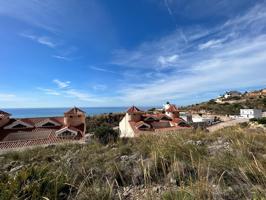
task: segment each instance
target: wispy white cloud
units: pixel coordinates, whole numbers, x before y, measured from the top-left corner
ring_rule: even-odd
[[[199,45],[199,50],[202,50],[210,48],[216,48],[221,46],[224,40],[221,40],[217,39],[219,40],[210,40],[205,43]]]
[[[71,82],[69,81],[61,81],[57,79],[55,79],[52,81],[56,84],[57,84],[58,87],[62,89],[67,88],[69,87]]]
[[[266,15],[266,2],[256,6],[248,11],[244,15],[230,20],[221,25],[208,30],[202,29],[200,31],[192,28],[188,31],[184,31],[186,41],[180,37],[180,32],[177,31],[156,41],[146,42],[141,45],[134,50],[120,50],[114,52],[114,56],[113,63],[122,66],[127,66],[127,69],[131,68],[140,69],[138,74],[131,78],[127,77],[121,87],[120,94],[121,102],[126,102],[136,104],[144,104],[148,105],[169,100],[180,101],[185,98],[187,103],[191,102],[187,100],[190,96],[192,103],[195,96],[202,96],[203,93],[210,93],[214,94],[227,89],[244,89],[249,87],[266,86],[266,80],[264,75],[266,59]],[[143,73],[147,71],[151,74],[166,69],[161,67],[162,63],[166,66],[171,66],[168,71],[162,72],[166,75],[161,77],[147,76]],[[144,82],[140,82],[134,81],[137,77]],[[130,82],[135,84],[129,84]]]
[[[16,95],[15,94],[5,93],[0,93],[0,101],[14,101],[16,99]]]
[[[90,92],[81,90],[71,87],[70,83],[72,82],[68,81],[61,81],[57,79],[55,79],[51,82],[55,83],[59,87],[56,89],[47,88],[39,87],[35,88],[47,95],[60,96],[60,98],[69,98],[76,99],[77,102],[88,102],[97,104],[100,103],[106,102],[106,97],[99,97],[92,94]],[[98,90],[103,90],[107,87],[104,85],[95,85],[95,87],[93,87],[93,89]]]
[[[50,38],[45,36],[40,36],[42,37],[37,38],[37,41],[41,44],[45,45],[49,47],[54,48],[56,47],[56,43],[52,42]]]
[[[163,67],[174,65],[177,61],[179,57],[178,55],[174,54],[175,55],[165,56],[159,56],[158,60],[159,64]]]
[[[15,3],[11,3],[8,1],[0,1],[0,15],[2,15],[17,19],[31,25],[45,30],[50,32],[57,33],[58,31],[58,27],[57,20],[54,20],[54,16],[59,16],[59,12],[56,8],[59,6],[57,2],[53,1],[42,1],[28,0],[28,1],[21,2],[23,1],[18,1]]]
[[[69,96],[69,97],[76,98],[79,100],[84,101],[94,101],[95,99],[93,98],[88,94],[84,92],[79,91],[75,89],[71,89],[64,92]]]
[[[111,73],[115,74],[118,73],[112,70],[109,70],[105,68],[96,66],[90,66],[90,69],[97,71],[108,73]]]
[[[53,89],[44,88],[38,87],[37,88],[37,89],[45,93],[46,94],[50,95],[59,96],[61,95],[61,93]]]
[[[34,41],[42,45],[44,45],[51,48],[55,48],[57,45],[50,37],[44,36],[39,36],[31,34],[21,33],[20,36],[30,39],[33,41]]]
[[[71,61],[71,58],[65,57],[66,56],[53,55],[52,57],[60,60]]]
[[[92,86],[93,89],[97,91],[103,91],[107,89],[107,86],[103,84],[96,84]]]

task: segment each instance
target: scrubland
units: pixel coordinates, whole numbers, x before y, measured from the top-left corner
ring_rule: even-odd
[[[180,199],[266,199],[266,133],[259,129],[252,129],[247,126],[238,126],[220,130],[214,133],[210,133],[198,130],[181,131],[158,135],[145,135],[135,139],[122,140],[104,145],[95,140],[87,144],[71,144],[56,146],[41,147],[20,152],[10,152],[0,156],[0,199],[96,199],[163,199],[167,200]]]

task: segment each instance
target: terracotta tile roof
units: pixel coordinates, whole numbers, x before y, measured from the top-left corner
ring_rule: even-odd
[[[12,115],[4,111],[0,110],[0,117],[1,115],[4,116],[10,116]]]
[[[184,122],[185,121],[181,118],[175,118],[171,120],[176,123]]]
[[[31,130],[28,129],[28,130],[15,131],[11,132],[5,136],[2,140],[3,141],[9,141],[26,140],[39,139],[43,139],[47,138],[57,130],[55,129],[37,128],[35,128]]]
[[[32,146],[36,146],[45,145],[61,143],[73,142],[73,139],[71,140],[59,138],[53,137],[54,138],[37,139],[27,140],[19,141],[21,140],[14,141],[0,142],[0,149],[4,149],[19,148],[27,147]]]
[[[6,130],[0,129],[0,137],[1,135],[0,142],[0,149],[9,148],[15,148],[27,146],[37,145],[52,144],[54,143],[66,141],[66,139],[58,138],[55,133],[56,131],[61,129],[61,127],[54,127],[52,128],[30,128],[17,131],[18,130]],[[71,139],[68,139],[68,141],[81,139],[83,136],[83,130],[80,130],[81,127],[71,127],[69,128],[78,132],[78,134],[75,138]]]
[[[169,112],[178,112],[178,110],[176,106],[172,104],[164,111]]]
[[[86,113],[84,111],[76,107],[75,107],[71,109],[64,113],[67,114],[73,114],[82,113]]]
[[[135,122],[135,127],[139,127],[143,125],[148,125],[150,128],[150,124],[143,122],[144,121],[140,121],[136,123]]]
[[[64,127],[64,117],[39,117],[35,118],[30,118],[10,119],[8,123],[1,127],[0,128],[0,149],[7,148],[14,148],[28,146],[37,145],[50,144],[59,142],[66,141],[66,139],[58,138],[55,133],[57,131]],[[85,131],[85,123],[75,127],[67,127],[70,129],[78,132],[78,135],[68,141],[81,139],[84,135]],[[18,128],[12,129],[6,129],[4,128],[17,121],[21,121],[30,125],[29,127]],[[45,121],[50,121],[55,123],[55,126],[45,127],[37,127]],[[66,113],[84,113],[83,111],[75,107],[70,110]],[[6,112],[0,111],[2,114]]]
[[[190,126],[179,126],[179,123],[185,121],[181,118],[176,118],[172,119],[167,116],[164,114],[143,114],[142,116],[143,120],[144,120],[148,117],[153,117],[160,118],[166,117],[170,120],[164,120],[160,119],[159,121],[154,120],[154,121],[141,121],[137,122],[131,121],[129,123],[136,136],[138,136],[143,133],[148,132],[161,132],[174,130],[185,129],[190,128]],[[148,124],[150,127],[145,130],[141,130],[136,127],[138,127],[144,124]]]
[[[144,112],[142,111],[138,108],[134,106],[130,107],[127,111],[127,113],[131,114],[134,113],[140,113]]]
[[[154,117],[154,118],[162,120],[163,118],[171,120],[171,118],[166,115],[162,113],[152,114],[147,114],[149,113],[141,115],[146,118],[149,117]]]

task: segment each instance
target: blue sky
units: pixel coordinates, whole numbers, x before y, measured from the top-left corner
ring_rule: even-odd
[[[0,107],[52,107],[85,106],[128,106],[133,104],[143,106],[162,105],[166,100],[180,105],[184,105],[211,99],[228,90],[238,90],[243,91],[266,87],[266,1],[262,0],[123,0],[59,0],[0,0]]]

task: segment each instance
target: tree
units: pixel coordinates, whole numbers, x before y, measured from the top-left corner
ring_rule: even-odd
[[[119,133],[109,126],[104,125],[102,126],[101,126],[95,129],[95,133],[94,131],[95,136],[101,143],[106,144],[110,142],[114,142],[117,141],[119,134]]]

